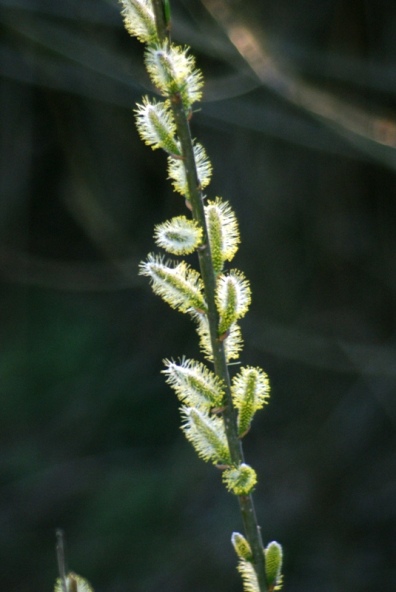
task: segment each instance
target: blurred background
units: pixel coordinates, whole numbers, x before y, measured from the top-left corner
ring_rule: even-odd
[[[165,179],[166,156],[141,144],[134,126],[132,107],[145,93],[153,93],[142,63],[142,46],[124,31],[118,4],[112,0],[0,0],[1,45],[0,246],[0,401],[0,551],[2,589],[12,592],[51,592],[56,575],[55,528],[66,530],[69,567],[91,581],[96,592],[236,592],[242,589],[230,540],[232,530],[242,530],[236,500],[223,489],[218,472],[198,459],[180,431],[177,400],[160,375],[163,357],[199,356],[194,328],[187,317],[170,310],[137,274],[138,264],[153,247],[153,225],[186,210]],[[256,419],[245,443],[246,458],[261,475],[255,496],[264,541],[279,540],[285,548],[285,592],[393,592],[396,588],[395,476],[396,298],[396,109],[396,5],[384,0],[172,0],[173,36],[177,42],[191,45],[206,78],[205,95],[192,120],[193,134],[204,144],[215,168],[207,194],[230,200],[240,220],[242,244],[234,263],[252,280],[253,304],[242,326],[246,344],[240,362],[264,367],[272,382],[272,402]]]

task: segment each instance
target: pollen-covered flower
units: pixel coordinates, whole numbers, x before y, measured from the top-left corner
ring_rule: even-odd
[[[167,360],[164,361],[166,369],[162,371],[166,376],[166,381],[175,391],[179,399],[187,405],[202,410],[209,410],[213,407],[218,407],[222,402],[224,394],[222,382],[218,377],[203,364],[194,360],[188,359],[184,359],[180,364]]]
[[[243,592],[260,592],[260,588],[255,570],[253,565],[251,562],[244,559],[240,559],[237,569],[241,575],[243,584]]]
[[[207,413],[191,407],[183,407],[182,412],[184,421],[182,429],[186,437],[193,445],[198,455],[205,461],[211,461],[215,464],[230,464],[230,455],[224,427],[224,421],[220,418],[211,416]]]
[[[123,7],[122,12],[125,27],[129,33],[143,43],[152,43],[158,40],[156,25],[151,0],[120,0]]]
[[[186,312],[192,309],[206,310],[206,305],[203,294],[203,283],[198,272],[191,268],[188,264],[183,261],[173,267],[168,263],[164,262],[163,258],[149,253],[147,261],[140,264],[140,275],[148,276],[152,281],[152,288],[154,292],[162,297],[164,301],[174,308],[182,312]]]
[[[169,156],[168,161],[168,172],[169,178],[173,181],[172,184],[175,190],[182,195],[188,197],[189,195],[187,176],[184,161],[180,159],[175,159]],[[212,171],[212,166],[204,148],[201,144],[197,143],[193,148],[199,183],[201,188],[205,188],[210,182]]]
[[[223,480],[228,490],[239,496],[248,495],[257,483],[257,475],[253,468],[243,462],[237,467],[231,467],[223,472]]]
[[[202,95],[203,77],[201,71],[195,67],[195,58],[188,53],[189,48],[166,43],[148,48],[145,55],[145,61],[147,70],[154,85],[158,88],[162,95],[169,97],[173,95],[179,95],[185,108],[188,110],[195,101],[199,101]]]
[[[205,208],[205,214],[207,223],[209,240],[215,273],[221,272],[225,261],[231,261],[238,249],[240,241],[237,219],[233,211],[227,202],[223,202],[218,196],[215,201],[209,201]]]
[[[188,219],[184,216],[179,216],[173,218],[169,221],[156,225],[155,230],[154,237],[157,245],[165,249],[166,251],[175,255],[184,255],[189,254],[198,248],[201,242],[203,233],[202,229],[196,221],[192,219]]]
[[[242,577],[243,583],[243,588],[244,592],[260,592],[260,588],[254,567],[253,558],[249,544],[241,534],[237,533],[233,533],[232,538],[232,543],[237,554],[240,560],[237,568]],[[265,559],[265,570],[267,587],[269,592],[276,592],[281,590],[283,578],[281,573],[282,565],[282,557],[283,555],[281,546],[275,540],[267,545],[263,552]]]
[[[206,314],[202,313],[196,309],[189,311],[197,323],[197,332],[199,336],[201,349],[208,361],[213,361],[213,356],[209,325]],[[238,324],[235,323],[229,328],[227,336],[222,336],[224,344],[226,360],[228,361],[239,358],[239,354],[243,347],[243,343],[241,331]]]
[[[217,279],[216,294],[216,305],[220,316],[219,329],[218,328],[219,335],[223,335],[233,323],[245,315],[249,307],[251,300],[251,292],[249,283],[242,272],[237,270],[232,270],[226,275],[219,275]]]
[[[179,144],[175,138],[176,132],[176,128],[171,111],[167,102],[159,102],[149,99],[147,96],[142,99],[142,104],[138,104],[135,113],[136,124],[140,137],[146,144],[151,146],[153,150],[161,148],[170,154],[180,156],[181,152]]]
[[[234,405],[238,411],[238,416],[237,420],[238,428],[238,435],[241,437],[249,430],[251,422],[256,411],[261,408],[268,402],[270,394],[269,380],[267,374],[260,368],[256,368],[248,366],[240,369],[239,373],[233,378],[231,390]]]
[[[87,581],[83,578],[74,573],[71,572],[66,575],[66,582],[67,591],[80,592],[93,592],[93,589]],[[55,585],[54,592],[64,592],[64,588],[62,578],[57,578]]]

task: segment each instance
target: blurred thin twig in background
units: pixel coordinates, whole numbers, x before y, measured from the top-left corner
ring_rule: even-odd
[[[281,68],[274,58],[266,48],[262,31],[258,32],[247,16],[248,11],[240,11],[237,16],[226,0],[202,0],[202,2],[213,17],[226,32],[230,40],[263,85],[280,95],[293,104],[320,118],[362,151],[390,167],[396,170],[396,120],[389,115],[372,113],[338,97],[333,93],[312,86]]]

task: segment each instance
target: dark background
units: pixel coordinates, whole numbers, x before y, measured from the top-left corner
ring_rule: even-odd
[[[222,488],[218,471],[198,459],[180,431],[177,401],[160,374],[163,357],[198,356],[195,332],[188,318],[170,310],[137,274],[138,263],[153,247],[153,224],[184,212],[184,205],[165,180],[165,156],[142,145],[135,130],[131,108],[150,88],[142,63],[142,46],[124,32],[117,4],[111,0],[0,0],[1,135],[0,208],[1,353],[0,360],[0,527],[1,589],[10,592],[51,592],[57,571],[54,546],[56,526],[66,529],[69,566],[92,582],[96,592],[235,592],[242,589],[229,536],[241,527],[236,500]],[[191,44],[206,78],[206,95],[192,121],[193,134],[205,145],[215,169],[208,196],[220,195],[231,202],[240,220],[242,244],[234,263],[252,280],[253,304],[243,324],[245,343],[241,363],[263,366],[272,380],[272,402],[257,418],[245,442],[246,457],[261,477],[254,497],[265,543],[276,538],[285,548],[285,592],[391,592],[396,589],[395,482],[396,291],[395,226],[396,151],[394,130],[396,79],[396,8],[393,2],[353,0],[249,0],[228,3],[231,21],[249,28],[278,64],[285,76],[323,92],[323,103],[333,96],[343,104],[324,118],[311,113],[273,82],[259,81],[230,41],[222,23],[215,20],[199,0],[173,0],[173,34],[176,41]],[[354,111],[366,113],[357,131],[349,129],[344,120]],[[380,143],[372,134],[381,129]]]

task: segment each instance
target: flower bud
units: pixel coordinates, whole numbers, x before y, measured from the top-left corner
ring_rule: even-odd
[[[145,55],[145,61],[147,70],[153,83],[159,90],[163,96],[171,97],[176,95],[180,97],[185,108],[189,110],[192,104],[200,99],[202,95],[203,78],[201,71],[195,68],[195,58],[187,53],[189,49],[167,43],[161,45],[153,46],[148,48]]]
[[[166,251],[175,255],[184,255],[192,253],[200,245],[203,233],[201,228],[195,220],[188,219],[184,216],[178,216],[156,226],[154,236],[157,245],[165,249]]]
[[[184,416],[184,423],[182,427],[186,437],[193,445],[198,455],[205,461],[211,461],[215,464],[230,464],[230,455],[227,441],[225,433],[223,420],[217,417],[212,417],[208,414],[195,408],[182,407],[182,412]]]
[[[168,157],[168,173],[175,191],[188,198],[189,198],[189,191],[184,160]],[[204,188],[209,185],[212,173],[212,166],[204,148],[201,144],[197,143],[193,148],[198,179],[200,187]]]
[[[194,360],[188,359],[183,359],[181,364],[177,364],[169,360],[165,360],[166,369],[162,371],[166,376],[166,381],[175,391],[179,399],[187,405],[198,409],[207,411],[222,404],[224,394],[222,382],[218,377],[203,364]]]
[[[214,269],[216,275],[222,271],[225,261],[231,261],[237,251],[240,239],[237,221],[235,214],[227,202],[223,202],[218,196],[215,201],[209,201],[205,208],[205,213],[208,230],[209,240]]]
[[[142,104],[138,104],[135,110],[136,125],[141,139],[154,150],[160,148],[173,155],[180,156],[181,153],[179,145],[175,138],[176,128],[174,121],[167,102],[158,102],[151,100],[147,97],[143,97]]]
[[[273,541],[267,545],[264,551],[265,555],[265,567],[267,583],[269,590],[279,590],[281,586],[282,580],[281,571],[282,569],[283,553],[281,545],[275,541]]]
[[[129,33],[143,43],[152,43],[158,40],[155,19],[150,0],[120,0],[123,7],[122,12],[125,27]]]
[[[57,579],[55,585],[54,592],[93,592],[93,589],[89,583],[83,578],[70,571],[64,579],[60,578]],[[66,585],[66,590],[63,589]]]
[[[163,258],[149,254],[147,261],[140,264],[140,274],[147,276],[152,280],[152,288],[155,293],[159,295],[172,307],[182,312],[190,311],[191,308],[196,308],[200,310],[206,310],[206,305],[203,294],[203,285],[200,274],[183,261],[173,267],[163,261]]]
[[[218,276],[216,290],[216,304],[220,317],[218,332],[220,336],[227,332],[230,326],[245,315],[249,307],[251,300],[251,292],[249,284],[243,273],[237,270],[231,270],[229,274]]]
[[[269,396],[269,383],[267,374],[261,369],[248,366],[241,368],[239,372],[233,379],[231,391],[234,404],[238,411],[238,435],[241,437],[249,430],[250,424],[256,411],[261,408],[268,402]]]
[[[252,561],[253,557],[250,545],[249,543],[243,535],[237,532],[232,533],[231,541],[237,554],[239,558],[244,559],[247,561]]]

